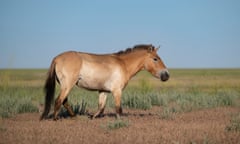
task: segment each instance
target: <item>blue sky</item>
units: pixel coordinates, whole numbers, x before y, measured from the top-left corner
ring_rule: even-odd
[[[165,1],[159,0],[123,0],[119,1],[111,0],[81,0],[77,1],[55,0],[48,1],[46,0],[37,1],[23,0],[0,0],[0,68],[48,68],[51,62],[52,58],[62,52],[70,50],[82,51],[94,53],[112,53],[139,44],[152,44],[160,47],[159,54],[169,68],[240,68],[240,0],[234,0],[169,0]]]

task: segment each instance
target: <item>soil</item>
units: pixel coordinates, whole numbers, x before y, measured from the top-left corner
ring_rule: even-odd
[[[129,125],[118,129],[110,129],[106,126],[111,122],[115,122],[115,118],[113,115],[113,110],[107,110],[104,117],[92,120],[86,116],[78,116],[74,118],[63,118],[57,121],[50,120],[39,121],[40,113],[30,113],[20,114],[8,119],[0,119],[0,144],[33,144],[43,143],[54,144],[60,144],[64,143],[69,144],[77,144],[81,143],[88,144],[93,144],[97,143],[102,144],[125,144],[129,143],[133,144],[160,143],[162,144],[167,143],[179,143],[183,144],[188,143],[230,143],[235,144],[240,143],[240,131],[227,131],[226,128],[229,124],[233,116],[240,112],[240,108],[234,108],[228,107],[209,109],[177,114],[168,119],[164,119],[160,117],[161,108],[157,107],[154,107],[150,110],[145,111],[141,110],[124,109],[124,113],[121,118],[124,122],[128,121]]]

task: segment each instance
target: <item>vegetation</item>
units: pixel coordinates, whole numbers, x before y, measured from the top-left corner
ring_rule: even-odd
[[[109,122],[105,125],[101,125],[102,128],[109,130],[115,130],[121,128],[130,126],[129,125],[129,121],[125,120],[123,120],[117,119],[117,120]]]
[[[234,115],[230,122],[230,123],[226,128],[227,131],[240,131],[240,113],[239,113],[235,115]]]
[[[208,108],[227,106],[239,106],[240,100],[240,69],[169,69],[171,76],[169,81],[163,83],[146,72],[141,72],[131,80],[126,88],[123,92],[122,101],[123,108],[130,108],[147,110],[154,106],[162,107],[159,113],[159,118],[172,118],[173,114]],[[45,82],[47,70],[0,70],[0,117],[4,118],[13,116],[18,113],[35,112],[40,111],[39,106],[44,104],[44,94],[43,87]],[[76,113],[81,114],[85,114],[90,109],[96,110],[98,105],[98,92],[92,92],[74,87],[74,88],[69,95],[69,99]],[[114,100],[110,93],[107,102],[107,108],[114,108]],[[57,85],[55,97],[59,94],[59,86]],[[63,109],[61,113],[67,113]]]
[[[44,101],[41,97],[43,94],[43,89],[42,91],[43,84],[40,78],[40,77],[44,76],[42,74],[42,72],[46,70],[0,70],[0,117],[10,117],[18,113],[33,112],[37,112],[38,110],[38,105]]]

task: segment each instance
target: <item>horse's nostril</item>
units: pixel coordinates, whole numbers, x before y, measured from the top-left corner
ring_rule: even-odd
[[[163,81],[167,81],[169,78],[169,73],[166,71],[162,72],[161,73],[161,80]]]

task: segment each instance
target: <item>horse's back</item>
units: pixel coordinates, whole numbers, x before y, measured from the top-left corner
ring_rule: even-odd
[[[81,67],[81,63],[82,63],[81,59],[78,55],[77,52],[73,51],[70,51],[62,53],[55,57],[53,61],[56,63],[56,67],[60,69],[61,68],[70,69],[74,69],[78,67]]]
[[[70,68],[73,67],[78,68],[82,66],[83,64],[92,66],[92,68],[97,67],[95,68],[102,67],[106,69],[107,68],[120,67],[123,65],[121,61],[115,56],[110,54],[100,55],[95,54],[87,53],[72,51],[69,51],[62,53],[55,57],[54,60],[55,63],[62,67],[66,67]]]

